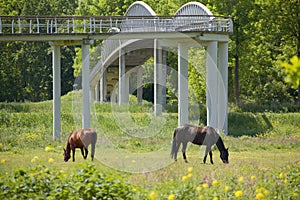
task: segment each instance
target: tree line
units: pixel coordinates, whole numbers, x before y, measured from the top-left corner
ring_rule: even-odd
[[[286,74],[279,62],[289,62],[290,58],[296,55],[300,58],[300,0],[204,0],[200,3],[206,5],[215,15],[232,16],[234,31],[230,37],[229,50],[229,101],[238,105],[249,102],[253,102],[261,104],[276,104],[297,102],[300,98],[300,86],[294,87],[284,81]],[[0,49],[0,80],[1,84],[0,101],[40,101],[52,99],[52,59],[51,48],[48,43],[36,42],[1,42]],[[57,0],[0,0],[0,15],[23,15],[54,16],[69,15],[90,16],[123,15],[134,0],[73,0],[69,1]],[[79,71],[80,65],[77,55],[81,54],[77,47],[62,47],[62,95],[72,90],[75,78],[74,73]],[[189,0],[144,0],[158,15],[172,15]],[[201,76],[189,68],[189,83],[199,94],[196,101],[201,102],[205,87],[201,81]],[[173,56],[168,54],[168,61],[172,67],[176,67]]]

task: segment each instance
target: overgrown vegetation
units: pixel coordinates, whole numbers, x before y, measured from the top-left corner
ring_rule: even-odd
[[[85,162],[78,151],[75,163],[69,162],[63,162],[62,149],[65,145],[66,138],[70,131],[78,127],[77,118],[72,115],[72,93],[62,97],[62,136],[61,141],[52,141],[52,102],[17,104],[1,104],[0,119],[0,185],[1,191],[0,198],[15,199],[41,198],[45,199],[62,198],[67,199],[94,198],[103,199],[107,198],[116,199],[246,199],[298,199],[300,182],[299,156],[300,131],[299,123],[300,113],[271,113],[229,112],[229,132],[231,136],[223,137],[225,145],[230,148],[229,165],[224,165],[219,158],[219,153],[217,149],[213,150],[215,165],[202,164],[203,149],[200,150],[200,159],[198,146],[190,146],[187,151],[187,155],[192,163],[184,164],[180,151],[178,156],[179,161],[152,172],[145,172],[133,174],[117,170],[103,161],[101,157],[97,157],[102,149],[98,144],[96,151],[96,161],[92,164],[89,157]],[[116,139],[117,143],[113,148],[124,150],[129,154],[136,153],[155,152],[162,144],[171,141],[174,128],[177,124],[177,113],[167,113],[164,125],[159,133],[146,138],[134,137],[135,131],[141,131],[135,127],[130,130],[121,129],[116,118],[118,113],[116,108],[112,108],[110,104],[94,104],[97,115],[96,122],[101,125],[101,131],[106,132],[112,138]],[[125,110],[135,126],[142,127],[147,126],[151,120],[151,105],[135,107],[133,103],[132,106],[118,110],[122,114]],[[136,161],[132,159],[131,165],[139,165]],[[128,119],[123,119],[126,124]],[[143,134],[152,134],[149,132]],[[154,160],[153,164],[158,161]]]

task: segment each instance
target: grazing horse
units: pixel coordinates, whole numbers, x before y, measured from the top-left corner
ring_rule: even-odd
[[[177,153],[181,143],[182,145],[182,149],[183,157],[186,163],[188,162],[186,157],[186,153],[187,143],[190,142],[197,145],[206,145],[206,149],[205,154],[203,161],[205,163],[206,163],[206,159],[209,152],[210,157],[210,161],[212,165],[213,164],[212,153],[211,148],[215,143],[218,148],[220,152],[220,157],[223,162],[224,163],[228,163],[228,148],[226,149],[222,140],[218,133],[213,128],[209,126],[201,127],[190,125],[183,125],[185,126],[180,126],[175,129],[173,138],[172,145],[171,157],[176,161],[177,161]]]
[[[92,129],[88,128],[80,130],[75,130],[71,132],[70,136],[68,137],[66,149],[64,149],[64,161],[66,162],[70,159],[71,155],[70,154],[72,149],[72,155],[73,163],[75,160],[75,148],[80,148],[83,158],[86,159],[88,154],[88,147],[91,143],[91,157],[93,162],[94,157],[96,141],[97,141],[97,136],[96,132]]]

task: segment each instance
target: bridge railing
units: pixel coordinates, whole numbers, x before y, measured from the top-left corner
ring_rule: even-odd
[[[15,16],[0,16],[0,35],[31,34],[98,34],[110,32],[114,29],[118,29],[122,32],[128,33],[129,32],[175,32],[198,31],[226,33],[232,33],[232,20],[228,17],[191,15],[185,16],[179,15],[181,16],[156,17],[158,16],[135,16],[113,17],[99,17],[95,16],[91,17],[67,16],[63,17],[37,17]]]

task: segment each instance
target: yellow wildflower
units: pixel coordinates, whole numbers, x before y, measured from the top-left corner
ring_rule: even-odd
[[[264,190],[264,195],[269,195],[270,194],[269,190]]]
[[[193,167],[189,167],[188,170],[189,174],[190,173],[193,171]]]
[[[182,179],[182,181],[185,181],[189,178],[187,176],[183,176]]]
[[[284,173],[282,171],[279,175],[279,176],[282,180],[284,177]]]
[[[191,178],[192,177],[192,173],[188,173],[187,176],[187,178]]]
[[[46,148],[45,146],[45,151],[47,152],[52,151],[53,148],[51,146],[47,146]]]
[[[197,186],[196,189],[196,191],[201,191],[202,190],[202,186]]]
[[[49,158],[48,161],[49,163],[53,163],[54,161],[54,159],[53,158]]]
[[[153,191],[152,191],[149,196],[150,198],[150,200],[156,200],[157,196],[157,194]]]
[[[225,193],[229,191],[230,189],[230,187],[229,186],[225,186],[225,190],[224,188]]]
[[[33,163],[37,162],[38,158],[39,160],[38,156],[34,156],[34,157],[31,161],[31,163]]]
[[[175,199],[175,195],[173,194],[171,194],[168,196],[168,200],[174,200]]]
[[[199,200],[205,199],[204,198],[204,197],[201,193],[198,197]]]
[[[255,177],[257,176],[253,175],[249,178],[253,181],[257,178]]]
[[[238,178],[238,182],[242,183],[243,181],[244,183],[244,177],[242,176]]]
[[[208,188],[210,186],[206,183],[203,183],[202,187],[204,188]]]
[[[4,164],[6,161],[5,159],[2,159],[1,162],[2,163]]]
[[[243,194],[242,190],[239,190],[235,192],[235,197],[238,198],[242,197],[243,195]]]
[[[214,197],[213,200],[218,200],[218,197]]]
[[[263,187],[259,187],[261,188],[256,189],[256,193],[262,193],[265,189]]]
[[[212,183],[213,186],[217,185],[218,183],[217,179],[216,181],[215,179]]]
[[[264,195],[261,193],[257,193],[255,197],[255,198],[259,200],[264,199]]]

